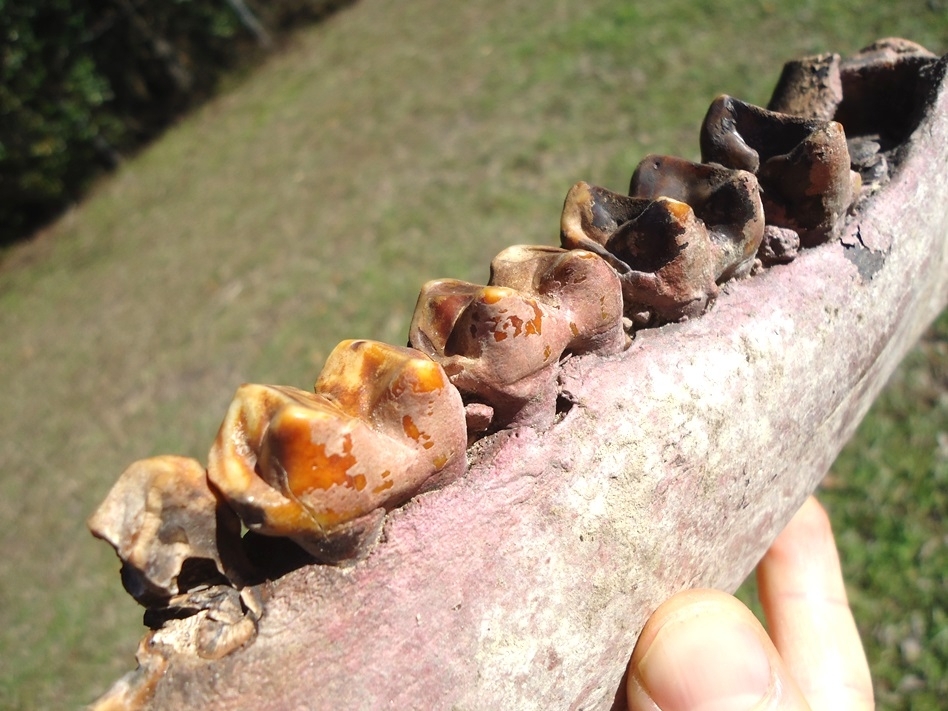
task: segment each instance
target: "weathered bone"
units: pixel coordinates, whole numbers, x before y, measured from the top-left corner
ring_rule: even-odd
[[[420,352],[370,341],[343,341],[332,352],[316,384],[316,394],[284,386],[244,385],[238,390],[209,455],[208,477],[252,532],[289,538],[319,559],[328,562],[349,561],[364,556],[379,535],[385,510],[399,505],[417,493],[451,481],[463,471],[466,442],[462,403],[456,390],[451,387],[442,369]]]
[[[469,426],[476,435],[479,429],[529,425],[545,428],[554,422],[556,394],[555,384],[559,361],[564,354],[598,353],[609,354],[623,350],[627,340],[622,327],[622,300],[620,284],[614,272],[596,255],[583,251],[568,251],[549,247],[515,246],[503,251],[492,260],[490,284],[484,287],[456,280],[435,280],[423,285],[409,332],[409,343],[440,363],[468,403],[490,409],[487,420],[477,424],[469,417]]]
[[[256,643],[211,663],[195,657],[184,633],[162,629],[150,636],[141,671],[103,701],[161,708],[568,708],[605,709],[621,707],[623,673],[638,632],[655,605],[677,590],[696,585],[734,589],[819,480],[905,351],[948,299],[948,217],[943,210],[918,208],[948,201],[948,174],[930,168],[948,163],[948,58],[921,70],[926,109],[887,186],[862,199],[843,232],[845,240],[802,252],[796,261],[734,284],[712,312],[683,324],[641,332],[631,348],[617,357],[578,356],[561,365],[558,387],[573,408],[545,432],[527,426],[491,435],[471,447],[469,474],[439,492],[415,498],[386,517],[385,543],[353,567],[305,566],[268,585],[270,596]]]
[[[803,246],[813,246],[829,240],[859,189],[858,175],[851,174],[849,153],[843,128],[838,122],[803,118],[770,111],[722,94],[712,103],[703,122],[700,138],[702,160],[755,173],[760,183],[767,224],[792,229],[798,233]]]

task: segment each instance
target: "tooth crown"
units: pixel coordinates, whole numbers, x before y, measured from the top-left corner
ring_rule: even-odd
[[[564,247],[588,249],[602,255],[620,276],[626,314],[640,325],[663,323],[700,315],[717,295],[717,284],[729,278],[750,273],[763,233],[763,215],[756,179],[748,172],[691,163],[680,159],[652,155],[642,161],[633,176],[629,197],[581,181],[572,187],[566,198],[561,219],[561,242]]]
[[[236,516],[208,485],[204,468],[198,461],[189,458],[167,455],[136,461],[124,471],[88,523],[93,534],[111,544],[123,563],[123,583],[130,594],[144,606],[155,605],[188,591],[192,583],[202,583],[216,578],[222,581],[235,575],[234,561],[225,556],[236,556],[239,549],[240,523]],[[188,579],[181,570],[191,560],[191,572],[203,575],[200,579]]]
[[[711,104],[703,123],[700,136],[702,160],[755,173],[760,182],[767,224],[796,230],[805,246],[812,246],[827,240],[853,200],[854,179],[850,171],[850,159],[843,127],[836,122],[777,113],[722,95]]]
[[[625,347],[626,339],[622,326],[622,304],[619,280],[608,266],[593,254],[546,247],[515,246],[501,252],[492,262],[490,284],[482,286],[456,280],[435,280],[423,285],[410,329],[409,342],[442,364],[452,382],[469,401],[489,405],[494,411],[492,426],[499,427],[515,424],[550,424],[554,413],[556,364],[564,353],[615,353]]]
[[[464,414],[460,398],[439,366],[417,351],[368,341],[344,341],[334,349],[317,381],[315,394],[285,386],[245,385],[238,390],[209,455],[208,477],[251,530],[262,534],[289,537],[314,555],[327,561],[361,556],[380,526],[383,513],[414,495],[459,476],[465,464]]]
[[[757,178],[749,171],[729,169],[719,165],[695,163],[681,158],[653,154],[645,157],[636,168],[631,178],[629,193],[631,197],[655,200],[664,196],[687,204],[708,231],[714,258],[715,279],[717,283],[749,274],[762,239],[764,228],[764,212]]]

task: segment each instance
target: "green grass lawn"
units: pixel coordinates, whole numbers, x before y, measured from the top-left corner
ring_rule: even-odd
[[[562,197],[577,179],[623,190],[636,162],[648,151],[697,157],[697,128],[712,97],[724,91],[755,103],[766,103],[784,60],[819,51],[852,52],[880,36],[903,35],[940,52],[948,50],[948,7],[943,0],[799,2],[754,1],[634,3],[618,0],[447,3],[435,0],[363,1],[300,35],[284,53],[249,73],[97,187],[89,199],[31,243],[7,251],[0,276],[0,545],[0,708],[71,708],[89,701],[132,665],[142,612],[121,588],[114,554],[85,530],[84,522],[128,462],[155,453],[181,453],[203,459],[234,389],[245,380],[310,386],[330,349],[341,339],[362,336],[402,344],[420,284],[435,276],[485,281],[490,257],[509,243],[556,243]],[[839,463],[824,496],[838,529],[856,614],[866,638],[883,708],[937,708],[948,674],[946,479],[948,475],[948,359],[942,329],[913,354]]]

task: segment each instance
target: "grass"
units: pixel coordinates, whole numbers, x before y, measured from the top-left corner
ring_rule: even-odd
[[[300,35],[288,50],[238,81],[99,186],[91,197],[36,240],[6,252],[0,274],[0,472],[0,708],[70,708],[89,701],[132,665],[142,612],[121,588],[112,551],[89,536],[83,523],[129,461],[170,451],[203,459],[231,396],[241,381],[276,382],[309,387],[330,349],[342,338],[363,336],[401,344],[421,282],[446,276],[484,282],[490,257],[509,243],[556,243],[561,199],[579,178],[621,190],[638,160],[649,151],[697,157],[697,128],[711,98],[724,91],[759,104],[766,101],[784,60],[816,51],[852,52],[879,36],[902,35],[940,51],[948,50],[948,10],[943,2],[704,2],[626,3],[618,0],[452,3],[424,0],[390,3],[365,0]],[[945,359],[942,328],[911,358],[840,461],[825,497],[839,532],[853,597],[885,708],[931,708],[944,688],[946,652],[945,534]]]

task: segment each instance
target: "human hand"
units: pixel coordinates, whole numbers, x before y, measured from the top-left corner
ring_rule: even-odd
[[[862,711],[874,708],[873,693],[867,661],[845,593],[837,550],[826,511],[811,496],[775,541],[757,568],[759,595],[770,632],[769,636],[755,616],[736,598],[715,590],[693,590],[679,593],[663,603],[648,620],[635,647],[630,664],[627,689],[629,711],[804,711]]]

